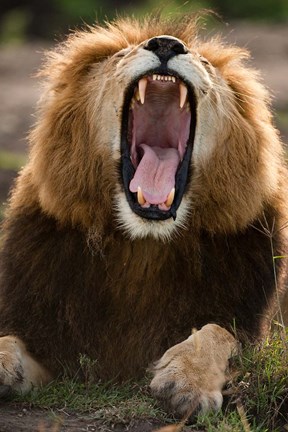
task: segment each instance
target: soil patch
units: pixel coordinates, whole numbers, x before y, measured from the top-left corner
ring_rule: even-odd
[[[104,420],[97,419],[93,414],[81,415],[61,410],[57,411],[47,410],[25,407],[13,404],[4,403],[0,405],[1,414],[0,417],[0,432],[63,432],[67,431],[76,432],[91,432],[95,431],[100,432],[123,432],[128,430],[131,432],[151,432],[160,428],[164,424],[154,419],[136,420],[131,420],[128,424],[115,423],[112,425],[107,424]]]

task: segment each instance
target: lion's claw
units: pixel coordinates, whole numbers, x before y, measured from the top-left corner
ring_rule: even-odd
[[[223,399],[221,391],[207,392],[201,389],[193,388],[189,383],[189,378],[185,379],[184,376],[182,380],[174,381],[169,380],[165,382],[165,376],[158,377],[157,374],[150,384],[152,395],[159,401],[166,411],[171,412],[176,417],[190,417],[200,412],[213,411],[218,411],[222,405]]]
[[[11,394],[12,390],[11,386],[7,385],[0,385],[0,400],[3,399],[7,398],[10,394]]]

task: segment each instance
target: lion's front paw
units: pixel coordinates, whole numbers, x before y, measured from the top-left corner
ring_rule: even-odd
[[[20,352],[17,345],[17,339],[10,337],[3,337],[0,341],[0,348],[1,346],[0,355],[0,384],[4,386],[9,387],[17,388],[23,382],[24,372]]]
[[[205,412],[211,410],[217,411],[221,408],[223,400],[221,390],[210,391],[203,386],[198,386],[189,375],[182,374],[177,368],[168,366],[162,373],[155,372],[156,374],[150,385],[153,396],[158,399],[166,411],[171,413],[178,417],[189,417],[201,411]]]
[[[25,345],[19,338],[12,336],[0,337],[0,397],[5,397],[10,388],[11,390],[19,392],[28,392],[33,386],[37,386],[49,382],[52,378],[48,371],[41,365],[33,359],[31,355],[27,351]]]
[[[166,410],[179,417],[191,416],[200,411],[205,412],[211,410],[216,411],[220,409],[222,405],[223,399],[221,391],[227,379],[226,373],[229,358],[238,351],[238,344],[232,335],[220,326],[212,324],[208,324],[181,343],[170,348],[154,366],[153,369],[154,377],[150,385],[152,393],[162,404]]]

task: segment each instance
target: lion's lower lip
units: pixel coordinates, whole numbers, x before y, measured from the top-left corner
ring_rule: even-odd
[[[192,89],[188,88],[180,78],[176,78],[174,74],[159,74],[155,73],[145,75],[132,84],[127,91],[123,109],[121,150],[122,156],[122,175],[126,197],[133,211],[143,217],[151,219],[165,219],[176,216],[176,211],[181,202],[187,183],[194,137],[196,119],[195,98]]]

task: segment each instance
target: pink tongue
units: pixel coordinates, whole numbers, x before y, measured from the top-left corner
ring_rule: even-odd
[[[179,153],[177,149],[173,148],[169,148],[151,147],[145,144],[141,144],[140,146],[143,150],[144,154],[136,170],[134,177],[131,181],[129,187],[131,192],[137,192],[139,186],[140,186],[144,197],[147,202],[151,204],[160,204],[165,202],[171,190],[175,185],[175,179],[176,171],[180,161]]]

